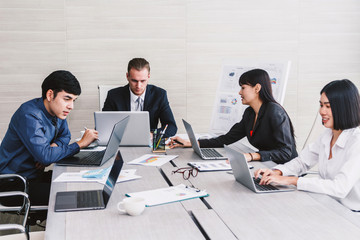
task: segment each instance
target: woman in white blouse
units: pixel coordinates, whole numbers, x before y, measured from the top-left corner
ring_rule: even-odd
[[[267,184],[296,185],[298,190],[327,194],[333,197],[345,206],[354,211],[360,211],[360,131],[359,127],[360,123],[360,99],[358,90],[354,84],[348,80],[337,80],[329,83],[321,90],[320,104],[320,108],[319,112],[322,118],[323,125],[327,128],[317,141],[309,145],[301,152],[299,156],[282,165],[278,165],[272,169],[258,169],[255,173],[256,179],[262,175],[261,184]],[[318,163],[319,177],[315,178],[310,178],[298,177],[305,173]]]

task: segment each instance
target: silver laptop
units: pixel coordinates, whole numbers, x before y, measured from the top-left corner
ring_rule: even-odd
[[[106,208],[108,202],[114,189],[117,180],[121,171],[123,164],[123,159],[120,152],[119,150],[111,169],[103,190],[76,191],[62,192],[57,192],[56,196],[55,205],[55,212],[73,211],[86,210],[91,210],[102,209]]]
[[[125,116],[129,116],[129,121],[123,137],[120,143],[120,146],[149,146],[150,142],[150,128],[149,113],[146,111],[138,111],[134,112],[128,111],[105,111],[103,112],[94,112],[95,128],[98,132],[99,140],[99,145],[105,145],[110,137],[111,129],[114,124],[125,117]]]
[[[65,158],[56,163],[59,165],[72,166],[85,166],[83,165],[92,166],[100,166],[103,164],[115,155],[125,131],[127,125],[130,117],[125,117],[125,118],[113,125],[111,135],[105,150],[99,151],[81,151],[73,156],[71,157]]]
[[[251,190],[257,193],[281,192],[286,191],[292,191],[296,189],[292,186],[268,185],[258,185],[260,179],[255,179],[249,169],[248,164],[245,157],[242,153],[238,152],[227,146],[224,146],[233,171],[233,174],[236,180],[237,181]]]
[[[226,157],[222,156],[219,152],[212,148],[200,148],[200,147],[196,138],[193,130],[190,124],[183,119],[182,120],[184,125],[190,141],[193,149],[202,159],[207,160],[218,160],[227,159]]]

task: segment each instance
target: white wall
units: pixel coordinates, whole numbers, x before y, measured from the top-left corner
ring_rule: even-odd
[[[319,91],[324,84],[335,79],[349,78],[360,87],[360,0],[186,0],[109,0],[105,1],[91,0],[0,0],[0,137],[4,136],[11,116],[22,102],[41,95],[40,86],[44,78],[52,71],[58,69],[69,69],[80,81],[83,91],[67,121],[76,138],[83,126],[93,127],[93,111],[98,110],[97,84],[126,84],[125,76],[127,63],[132,57],[145,57],[151,64],[151,83],[164,88],[168,91],[169,100],[181,132],[185,131],[181,123],[181,117],[192,123],[197,132],[206,132],[209,128],[216,89],[221,69],[221,61],[226,58],[234,58],[248,60],[292,60],[292,65],[284,105],[294,123],[298,144],[302,145],[318,106]]]

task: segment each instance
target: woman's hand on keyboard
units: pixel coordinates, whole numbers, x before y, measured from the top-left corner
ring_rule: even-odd
[[[297,185],[297,182],[298,178],[296,177],[282,176],[282,172],[280,170],[276,169],[273,170],[269,169],[259,169],[257,170],[256,170],[254,175],[256,179],[262,176],[262,177],[259,184],[262,185],[267,185],[271,184],[278,185]]]

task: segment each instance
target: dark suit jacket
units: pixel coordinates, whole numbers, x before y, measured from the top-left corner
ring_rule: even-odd
[[[168,137],[176,135],[177,130],[177,126],[167,98],[167,94],[165,90],[161,88],[157,87],[153,85],[147,85],[143,108],[143,111],[148,111],[150,120],[150,128],[153,130],[157,128],[160,119],[162,130],[168,123],[168,127],[163,137]],[[127,85],[113,89],[109,91],[103,107],[102,111],[131,111],[130,100],[130,94],[129,85]]]
[[[223,147],[224,143],[226,145],[236,142],[246,136],[252,145],[259,149],[259,153],[261,156],[261,161],[273,161],[277,163],[284,163],[298,156],[296,149],[294,137],[291,135],[290,124],[290,120],[284,109],[279,104],[270,102],[270,103],[263,103],[259,111],[258,118],[253,129],[255,114],[254,110],[249,106],[245,111],[242,120],[234,125],[227,134],[219,136],[220,137],[209,139],[199,140],[200,146],[204,148],[213,147]],[[250,130],[254,130],[251,137]]]

